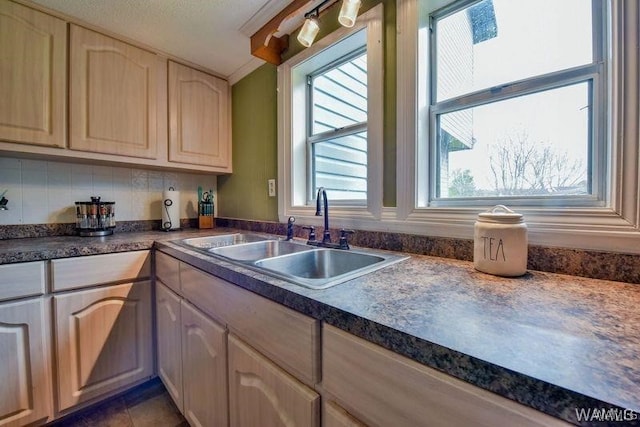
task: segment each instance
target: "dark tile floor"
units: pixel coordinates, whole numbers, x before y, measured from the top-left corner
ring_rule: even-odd
[[[173,402],[159,379],[155,378],[135,388],[120,396],[87,408],[50,424],[48,426],[63,427],[185,427],[189,426]]]

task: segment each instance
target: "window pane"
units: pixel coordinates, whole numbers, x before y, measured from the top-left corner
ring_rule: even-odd
[[[591,0],[483,0],[436,21],[436,58],[437,80],[436,97],[438,102],[468,93],[506,83],[577,66],[591,63],[593,59]]]
[[[585,195],[590,190],[589,161],[590,119],[589,103],[590,83],[585,82],[569,86],[445,114],[438,116],[438,157],[437,198],[467,197]]]
[[[313,108],[312,113],[313,124],[312,129],[312,135],[358,123],[365,122],[367,118],[367,56],[364,54],[335,68],[329,70],[313,78],[312,89]]]
[[[312,147],[313,153],[313,163],[314,197],[318,187],[325,187],[331,200],[366,200],[367,196],[367,132],[362,132],[357,134],[349,135],[314,143]]]

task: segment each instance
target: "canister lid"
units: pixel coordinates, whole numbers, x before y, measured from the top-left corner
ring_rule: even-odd
[[[483,213],[478,214],[478,220],[482,222],[503,223],[523,223],[523,215],[515,212],[507,207],[503,205],[497,205]]]

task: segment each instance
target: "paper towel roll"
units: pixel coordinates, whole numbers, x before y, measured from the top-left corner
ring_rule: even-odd
[[[180,192],[171,189],[163,192],[162,209],[162,229],[166,231],[169,230],[175,230],[180,228]]]

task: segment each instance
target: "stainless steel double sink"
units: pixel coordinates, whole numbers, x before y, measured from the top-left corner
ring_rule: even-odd
[[[254,234],[235,233],[229,234],[185,239],[174,242],[179,244],[264,273],[312,289],[324,289],[372,272],[408,258],[408,257],[379,251],[343,250],[316,247],[293,241],[287,241]]]

